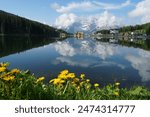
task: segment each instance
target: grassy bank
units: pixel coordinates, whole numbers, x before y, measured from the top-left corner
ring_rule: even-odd
[[[8,68],[9,63],[1,63],[0,66],[0,99],[7,99],[11,100],[12,99],[16,99],[14,100],[20,99],[25,100],[23,99],[32,100],[42,100],[46,99],[47,100],[51,99],[49,100],[55,99],[53,100],[59,99],[70,100],[68,99],[78,100],[82,100],[80,99],[87,100],[105,100],[113,99],[113,100],[117,99],[126,100],[131,99],[129,100],[142,99],[150,99],[150,91],[147,89],[143,87],[139,86],[134,86],[130,89],[123,88],[119,88],[120,83],[119,82],[113,83],[115,84],[110,84],[104,87],[102,87],[98,84],[96,83],[92,85],[90,82],[90,79],[86,79],[85,73],[80,75],[81,76],[77,76],[73,73],[71,73],[67,70],[61,71],[56,78],[50,80],[48,84],[44,83],[45,78],[43,77],[37,78],[33,75],[28,72],[30,71],[22,71],[18,69],[14,69],[10,70]]]

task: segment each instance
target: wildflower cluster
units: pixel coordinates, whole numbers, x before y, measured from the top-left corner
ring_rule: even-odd
[[[58,77],[51,80],[50,81],[49,83],[55,85],[57,87],[62,87],[67,88],[69,85],[74,88],[78,91],[82,88],[85,87],[86,89],[90,89],[91,88],[90,79],[85,79],[85,74],[80,74],[80,76],[78,77],[74,74],[76,73],[71,73],[67,70],[63,70],[63,72],[62,70],[58,76],[56,76]]]
[[[10,81],[14,80],[15,76],[14,76],[12,71],[8,72],[7,67],[10,65],[7,63],[0,63],[0,79],[6,81]]]
[[[20,70],[16,68],[11,70],[8,69],[9,63],[0,63],[0,99],[30,99],[34,97],[34,99],[38,98],[39,99],[38,93],[42,92],[42,93],[45,92],[45,86],[43,82],[46,79],[43,77],[37,78],[33,75],[30,74],[29,71],[20,71]],[[39,92],[35,95],[32,94],[37,92],[37,91]],[[40,97],[42,97],[41,95]]]
[[[0,63],[0,73],[5,72],[6,68],[8,65],[8,63]]]
[[[9,65],[9,63],[0,63],[0,79],[4,81],[12,81],[16,80],[14,79],[18,77],[16,77],[20,72],[20,70],[18,69],[13,69],[9,71],[7,68]]]
[[[50,80],[48,84],[43,81],[45,81],[45,77],[41,77],[37,78],[32,74],[31,75],[29,71],[22,71],[16,68],[11,70],[8,69],[9,64],[7,63],[0,63],[0,99],[39,99],[76,99],[80,100],[79,99],[83,100],[86,99],[94,100],[105,99],[103,100],[110,99],[150,99],[150,91],[144,87],[138,86],[134,87],[130,89],[122,88],[120,88],[120,82],[116,82],[113,84],[109,84],[105,86],[101,86],[97,83],[93,84],[89,81],[91,80],[86,78],[85,74],[81,74],[78,76],[74,73],[69,72],[68,70],[64,70],[59,73],[57,77],[51,80]]]

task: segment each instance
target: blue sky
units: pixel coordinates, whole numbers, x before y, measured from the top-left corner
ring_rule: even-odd
[[[145,23],[150,21],[150,7],[149,9],[150,4],[150,0],[0,0],[0,10],[3,10],[21,16],[34,20],[51,25],[63,25],[67,26],[74,22],[75,19],[83,18],[83,19],[87,18],[96,17],[98,18],[105,23],[109,22],[109,18],[113,20],[113,22],[117,21],[118,20],[124,25]],[[107,20],[107,22],[104,21]]]

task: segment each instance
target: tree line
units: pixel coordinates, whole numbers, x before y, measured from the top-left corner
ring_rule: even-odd
[[[145,34],[150,35],[150,23],[146,23],[146,24],[131,26],[132,25],[128,26],[126,26],[116,29],[120,32],[118,33],[132,32],[136,31],[137,32],[140,34]],[[111,29],[104,29],[103,30],[99,30],[95,33],[109,34]]]
[[[19,35],[17,34],[22,35],[43,35],[51,37],[58,37],[60,34],[60,32],[66,33],[65,31],[56,29],[56,28],[51,27],[47,25],[34,21],[32,21],[28,19],[12,14],[0,10],[0,35]]]
[[[140,31],[142,33],[147,33],[145,34],[150,35],[150,23],[146,23],[146,24],[131,26],[125,26],[120,28],[119,31],[120,32],[127,32]]]

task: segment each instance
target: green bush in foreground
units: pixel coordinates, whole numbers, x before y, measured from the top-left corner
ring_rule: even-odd
[[[11,99],[16,100],[20,99],[33,100],[46,100],[50,99],[50,100],[54,99],[54,100],[58,99],[67,100],[73,99],[74,100],[118,100],[129,100],[150,99],[150,91],[147,89],[143,87],[139,86],[134,86],[133,88],[129,89],[123,88],[119,88],[120,83],[118,81],[114,84],[110,84],[102,88],[100,88],[99,84],[95,83],[93,86],[90,82],[90,80],[85,78],[85,74],[81,74],[78,78],[74,73],[71,73],[67,70],[61,71],[57,78],[50,80],[49,84],[44,83],[45,78],[43,77],[37,78],[33,75],[28,72],[30,71],[21,71],[17,69],[8,70],[7,65],[8,67],[8,63],[0,63],[0,99]]]

